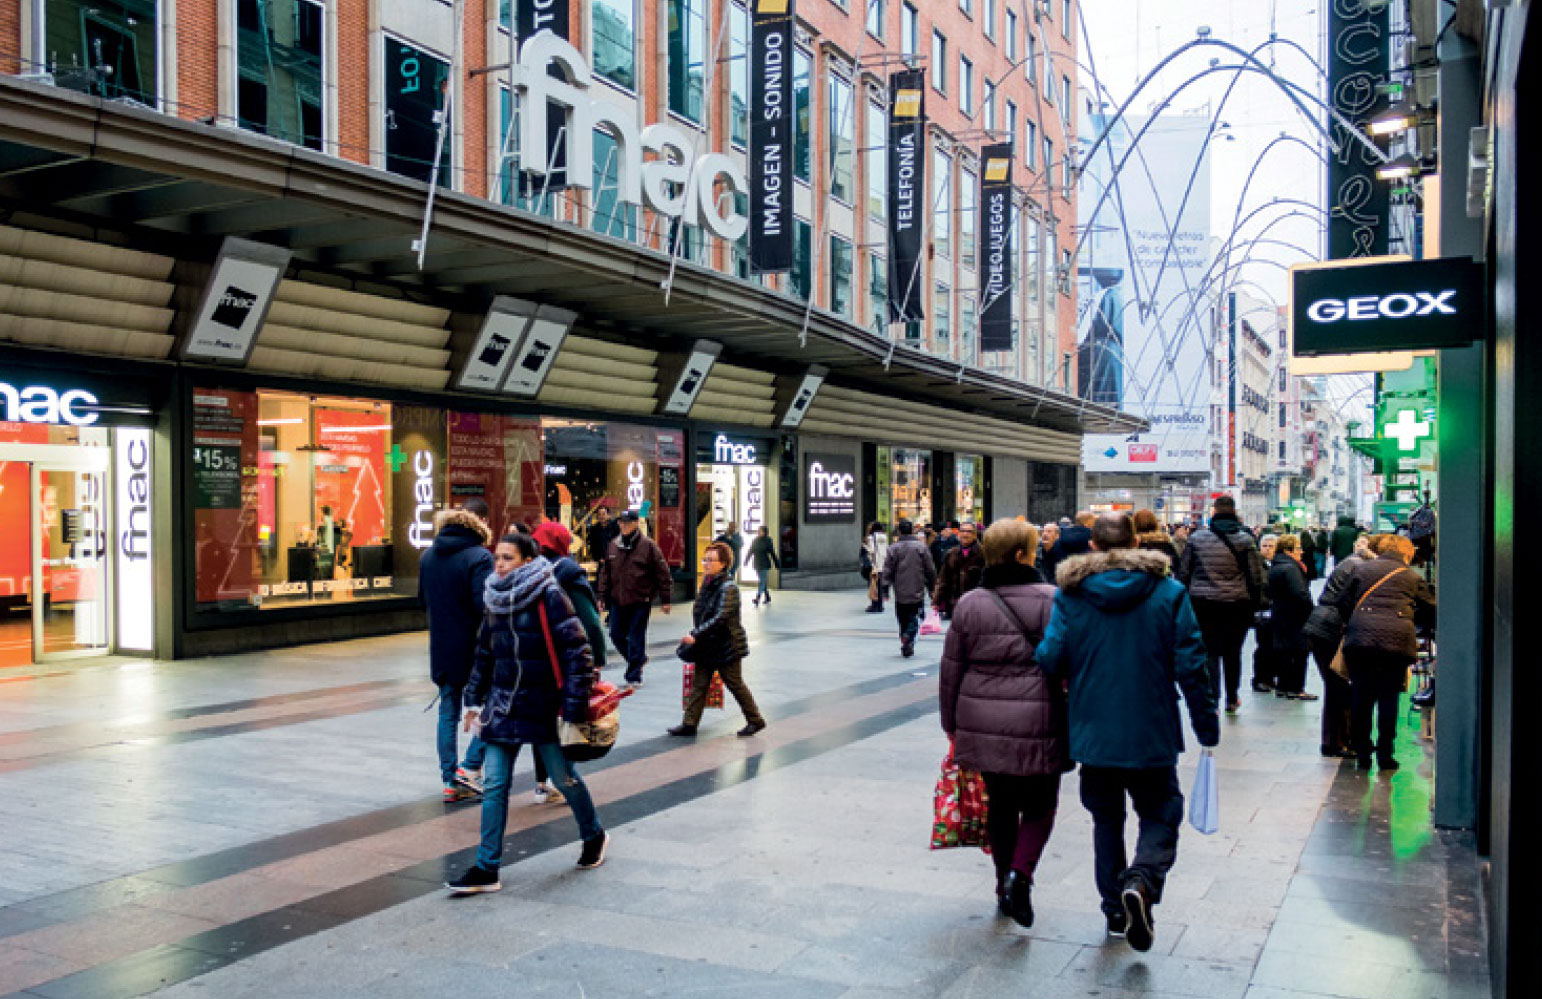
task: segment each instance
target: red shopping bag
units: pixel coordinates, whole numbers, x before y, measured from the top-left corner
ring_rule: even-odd
[[[986,825],[988,798],[983,779],[978,772],[962,770],[957,766],[950,746],[934,791],[934,820],[931,844],[932,849],[979,846],[989,853]]]
[[[706,707],[720,709],[724,708],[724,689],[721,676],[714,671],[707,694]],[[689,704],[696,665],[687,661],[683,666],[682,677],[682,711],[686,710]]]

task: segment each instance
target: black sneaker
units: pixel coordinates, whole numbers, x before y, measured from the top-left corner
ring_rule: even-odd
[[[1128,923],[1127,916],[1121,911],[1114,913],[1106,914],[1107,928],[1107,935],[1111,938],[1121,939],[1125,938]]]
[[[1031,903],[1031,880],[1029,876],[1014,870],[1008,873],[1004,888],[1004,898],[1009,916],[1022,927],[1027,928],[1032,927],[1034,915]]]
[[[1134,950],[1141,952],[1149,951],[1153,943],[1153,933],[1154,923],[1148,891],[1143,881],[1138,877],[1131,877],[1126,882],[1121,896],[1126,922],[1126,939]]]
[[[687,737],[694,736],[698,733],[696,726],[691,726],[683,724],[666,729],[667,735],[678,737]]]
[[[475,864],[462,876],[446,883],[446,888],[454,895],[462,895],[495,892],[501,889],[500,876],[498,870],[489,870]]]
[[[1378,761],[1377,765],[1379,770],[1383,772],[1393,772],[1398,770],[1400,765],[1396,759],[1388,757]]]
[[[1357,754],[1356,759],[1356,765],[1358,770],[1365,771],[1371,770],[1373,765],[1371,756]]]
[[[911,642],[903,642],[901,648],[902,657],[909,658],[914,655],[914,644]]]
[[[749,737],[753,736],[766,728],[766,722],[762,721],[747,724],[736,733],[740,737]]]
[[[599,867],[604,861],[608,840],[608,833],[602,831],[599,836],[584,840],[580,857],[576,866],[583,869],[591,869]]]

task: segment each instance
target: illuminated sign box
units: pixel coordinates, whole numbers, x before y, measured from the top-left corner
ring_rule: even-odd
[[[1334,355],[1396,351],[1415,351],[1466,346],[1485,337],[1486,317],[1482,266],[1465,257],[1414,261],[1376,262],[1336,261],[1291,268],[1291,335],[1296,356]]]

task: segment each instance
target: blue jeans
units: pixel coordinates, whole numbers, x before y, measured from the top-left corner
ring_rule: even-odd
[[[769,601],[769,579],[772,570],[768,568],[763,570],[757,569],[757,583],[756,602],[764,599]]]
[[[500,867],[507,820],[509,791],[511,775],[521,743],[486,743],[486,769],[481,818],[481,837],[476,860],[477,865],[488,870],[496,870]],[[599,836],[603,831],[587,787],[562,752],[559,743],[533,745],[533,750],[551,775],[555,788],[564,796],[578,824],[580,836],[586,840]]]
[[[446,685],[440,688],[437,746],[442,782],[447,786],[454,784],[454,775],[457,768],[457,734],[462,714],[462,700],[463,688]],[[468,744],[463,765],[467,770],[480,770],[483,765],[485,745],[479,737],[473,736]]]
[[[628,665],[625,676],[628,681],[635,681],[641,678],[642,668],[647,661],[646,634],[651,608],[649,602],[627,605],[612,605],[609,615],[609,632],[614,646],[621,654]]]

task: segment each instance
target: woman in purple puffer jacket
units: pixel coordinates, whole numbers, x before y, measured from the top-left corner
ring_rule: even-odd
[[[941,726],[953,738],[955,759],[961,768],[982,772],[990,799],[987,830],[996,867],[998,910],[1024,926],[1032,925],[1031,889],[1033,874],[1053,828],[1061,775],[1070,768],[1064,691],[1038,668],[1034,653],[1047,627],[1055,594],[1034,565],[1039,546],[1038,530],[1028,523],[1003,519],[990,526],[983,538],[986,563],[980,587],[964,595],[957,604],[945,642],[940,679]]]

